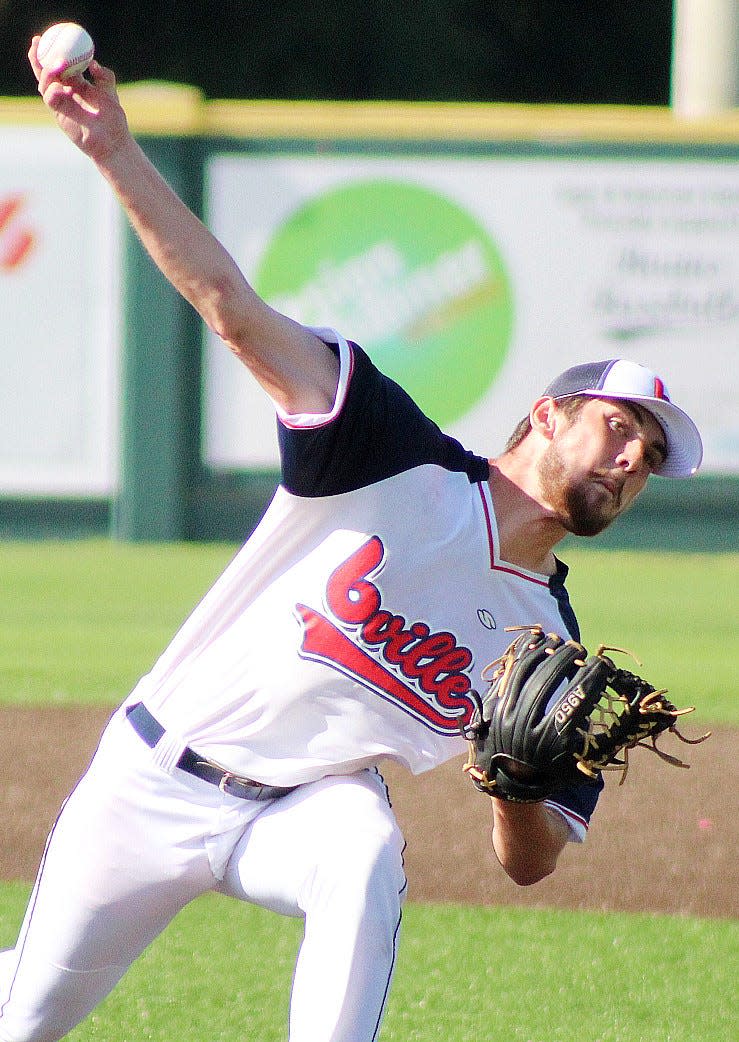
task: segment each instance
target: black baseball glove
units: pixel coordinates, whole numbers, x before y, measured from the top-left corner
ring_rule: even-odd
[[[573,784],[597,783],[603,770],[621,770],[623,782],[628,766],[628,751],[637,745],[645,745],[671,764],[682,767],[689,765],[657,748],[656,739],[663,731],[671,731],[690,745],[704,740],[708,734],[691,741],[680,735],[675,726],[677,718],[693,709],[679,710],[648,682],[615,664],[604,652],[622,650],[602,646],[591,656],[579,642],[544,633],[540,626],[524,627],[503,655],[483,670],[483,678],[489,681],[489,688],[482,698],[474,692],[478,707],[464,733],[469,743],[469,758],[464,767],[478,789],[500,799],[521,802],[538,802]]]

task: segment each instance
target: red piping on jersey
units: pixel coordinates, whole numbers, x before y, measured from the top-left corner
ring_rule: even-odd
[[[291,423],[289,419],[281,417],[281,422],[287,429],[306,430],[318,429],[331,423],[335,419],[334,410],[336,402],[334,402],[329,414],[319,422],[307,425]],[[354,353],[351,349],[350,344],[349,357],[349,364],[347,377],[345,385],[343,399],[339,408],[339,412],[343,406],[351,380],[355,364],[354,361]]]
[[[489,544],[490,556],[490,564],[491,570],[496,570],[511,574],[541,586],[548,587],[550,583],[546,580],[537,578],[518,570],[511,566],[496,563],[495,543],[493,533],[493,526],[487,501],[483,488],[483,483],[478,481],[477,485],[484,511]]]
[[[546,804],[557,808],[564,816],[585,828],[586,831],[589,830],[589,821],[575,812],[570,808],[552,799],[550,799],[545,801]]]

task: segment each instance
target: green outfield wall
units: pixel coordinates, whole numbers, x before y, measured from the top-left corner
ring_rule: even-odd
[[[211,223],[205,183],[215,157],[237,165],[244,159],[278,160],[287,172],[304,159],[316,160],[322,171],[329,163],[358,164],[393,164],[391,172],[431,160],[440,178],[446,164],[466,162],[477,177],[488,161],[514,173],[518,162],[534,177],[538,164],[562,162],[571,181],[572,164],[609,164],[615,178],[628,163],[649,163],[659,176],[673,163],[720,169],[735,187],[739,158],[739,112],[702,120],[679,120],[668,110],[609,107],[509,106],[487,104],[279,102],[205,102],[195,89],[165,84],[136,84],[120,89],[132,129],[155,164],[195,212]],[[219,387],[206,389],[209,345],[199,318],[158,273],[128,229],[122,229],[120,257],[119,387],[114,476],[102,492],[0,492],[0,537],[109,535],[122,540],[243,539],[257,522],[276,487],[274,462],[254,463],[235,446],[235,461],[209,443],[209,410],[218,409]],[[697,550],[736,549],[736,522],[739,511],[739,468],[725,465],[684,482],[653,480],[634,509],[598,541],[599,545],[659,547]],[[37,99],[0,100],[0,128],[48,126],[48,115]],[[715,321],[725,357],[738,326],[733,297]],[[739,228],[730,235],[720,228],[722,250],[737,253]],[[619,328],[616,333],[626,345],[639,331]],[[716,372],[717,395],[728,377]],[[244,425],[258,421],[246,408]],[[723,210],[733,203],[724,187]],[[639,216],[631,199],[629,221]],[[539,376],[535,363],[528,363],[532,377]],[[511,351],[501,367],[511,364]],[[701,370],[701,357],[691,363]]]

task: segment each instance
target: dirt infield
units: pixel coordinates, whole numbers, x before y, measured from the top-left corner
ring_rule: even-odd
[[[408,843],[406,862],[411,899],[420,900],[654,912],[735,918],[739,912],[739,841],[737,732],[717,730],[709,741],[696,748],[669,746],[692,763],[691,771],[675,770],[642,750],[633,753],[631,773],[621,788],[616,775],[610,775],[585,847],[571,845],[564,853],[554,877],[523,890],[509,882],[495,860],[488,840],[491,816],[488,800],[476,792],[461,772],[459,760],[417,779],[389,764],[384,772]],[[47,832],[62,801],[88,763],[109,714],[103,710],[33,709],[0,709],[0,809],[4,838],[0,850],[0,879],[33,880]]]

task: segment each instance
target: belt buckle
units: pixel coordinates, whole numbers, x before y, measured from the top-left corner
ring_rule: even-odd
[[[249,798],[245,794],[251,788],[257,788],[257,786],[253,786],[247,781],[230,772],[225,771],[218,784],[219,790],[224,794],[235,796],[238,798]]]

